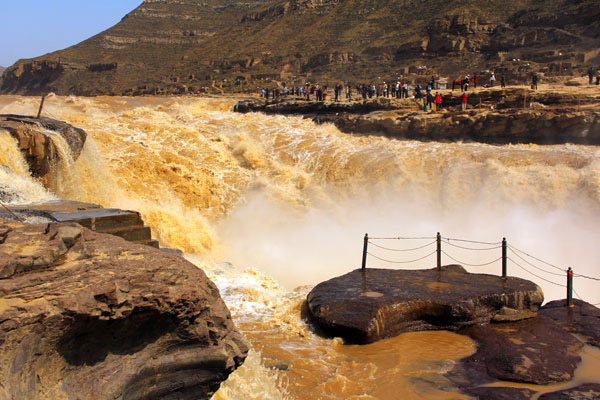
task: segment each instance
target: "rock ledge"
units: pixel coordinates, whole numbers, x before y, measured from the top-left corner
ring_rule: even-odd
[[[209,399],[231,372],[243,362],[247,355],[248,344],[235,327],[217,288],[202,271],[181,257],[143,245],[131,243],[112,235],[96,233],[73,223],[25,224],[0,219],[0,399],[195,399]]]
[[[507,314],[506,309],[518,310],[509,314],[522,314],[522,318],[527,318],[538,309],[543,301],[543,293],[538,286],[527,280],[512,277],[504,278],[483,274],[471,274],[459,265],[448,265],[440,269],[421,270],[359,269],[317,285],[307,296],[308,308],[318,325],[335,336],[339,336],[352,343],[368,343],[409,331],[443,329],[455,331],[463,327],[490,322],[496,315]],[[512,315],[512,319],[519,319]]]

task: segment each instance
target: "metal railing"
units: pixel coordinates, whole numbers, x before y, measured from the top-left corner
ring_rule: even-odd
[[[438,232],[436,236],[430,237],[370,237],[366,233],[364,237],[361,269],[367,269],[367,255],[381,261],[392,264],[408,264],[424,260],[435,255],[437,268],[441,270],[442,262],[442,255],[463,266],[478,267],[488,266],[500,262],[502,278],[506,278],[508,274],[508,261],[524,271],[544,281],[553,285],[566,288],[568,306],[573,307],[573,278],[579,278],[600,281],[600,278],[579,274],[575,274],[571,267],[565,268],[560,267],[534,256],[509,244],[505,238],[498,242],[488,242],[444,237]],[[470,251],[483,252],[488,252],[500,250],[500,257],[491,257],[491,260],[481,263],[471,263],[460,260],[446,250],[442,249],[442,243],[452,248]],[[369,245],[377,249],[375,250],[404,254],[416,252],[422,252],[426,254],[400,260],[396,259],[393,260],[370,251]],[[411,245],[401,248],[396,248],[389,246],[383,246],[375,241],[390,241],[388,240],[405,241],[427,241],[427,244]],[[566,285],[556,282],[550,278],[540,277],[540,272],[552,276],[566,276]],[[534,272],[528,268],[529,266],[539,272]],[[584,300],[575,292],[578,298]],[[434,251],[429,250],[435,246]],[[526,264],[527,268],[521,264]],[[595,306],[600,304],[591,304]]]

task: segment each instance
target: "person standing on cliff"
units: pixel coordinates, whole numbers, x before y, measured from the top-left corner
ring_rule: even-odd
[[[477,87],[478,79],[478,74],[476,73],[474,73],[473,79],[474,89],[478,88]]]
[[[442,105],[442,97],[440,93],[438,92],[437,91],[434,99],[435,105],[436,106],[435,111],[441,111]]]
[[[532,77],[532,83],[531,88],[535,90],[539,89],[538,88],[538,78],[537,74],[534,73]]]
[[[421,99],[422,95],[422,89],[420,85],[421,84],[417,84],[415,88],[415,96],[417,99]]]
[[[506,87],[506,83],[504,75],[502,75],[501,78],[501,88],[505,88]]]
[[[592,85],[593,83],[594,73],[594,69],[591,67],[589,67],[588,72],[589,81],[589,85]]]
[[[428,91],[427,94],[426,99],[427,101],[426,110],[431,110],[434,102],[434,97],[431,92],[432,91]]]
[[[466,92],[463,92],[462,96],[461,97],[461,110],[464,111],[466,110],[467,104],[468,94],[467,96]]]
[[[493,87],[496,79],[495,76],[494,72],[491,72],[490,81],[490,87]]]

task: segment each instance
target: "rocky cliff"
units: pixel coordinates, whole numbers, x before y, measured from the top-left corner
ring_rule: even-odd
[[[37,118],[15,115],[0,115],[0,129],[5,130],[17,140],[20,150],[23,154],[29,166],[32,176],[40,179],[47,185],[53,166],[63,157],[53,137],[57,135],[63,138],[69,148],[69,156],[76,160],[83,149],[87,135],[85,131],[64,122],[45,117]]]
[[[0,399],[209,399],[231,372],[243,362],[248,350],[247,342],[236,329],[216,287],[202,271],[178,256],[141,245],[132,244],[118,237],[93,232],[73,223],[57,223],[30,225],[0,219]]]
[[[7,70],[0,87],[1,93],[39,94],[51,91],[62,94],[148,94],[230,90],[249,91],[261,86],[304,84],[307,80],[333,83],[338,80],[363,81],[391,79],[399,75],[427,76],[438,74],[455,77],[466,72],[494,70],[514,79],[526,77],[531,71],[540,71],[548,76],[582,73],[591,65],[600,65],[600,11],[595,0],[549,0],[542,3],[536,0],[469,0],[424,2],[411,0],[256,0],[247,1],[225,0],[147,0],[115,26],[73,47],[29,60],[21,60]]]
[[[467,111],[460,111],[460,92],[444,91],[442,111],[431,113],[422,111],[422,101],[414,99],[393,99],[382,97],[370,100],[347,103],[305,101],[294,97],[278,101],[265,101],[261,99],[242,100],[233,107],[235,112],[263,112],[269,114],[301,115],[319,123],[334,123],[342,132],[381,135],[395,138],[428,141],[471,141],[496,144],[519,143],[554,144],[563,143],[600,144],[600,110],[596,105],[600,100],[600,96],[556,91],[540,92],[522,88],[503,89],[483,89],[469,94]]]

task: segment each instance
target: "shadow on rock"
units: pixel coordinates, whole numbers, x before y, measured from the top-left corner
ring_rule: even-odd
[[[129,355],[137,353],[166,334],[176,329],[177,324],[172,316],[158,314],[150,310],[137,313],[127,318],[115,320],[105,320],[85,315],[76,315],[73,319],[72,325],[66,330],[58,345],[58,351],[70,365],[77,366],[85,365],[90,366],[94,365],[105,360],[108,354]],[[137,332],[136,336],[130,333]]]

